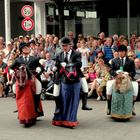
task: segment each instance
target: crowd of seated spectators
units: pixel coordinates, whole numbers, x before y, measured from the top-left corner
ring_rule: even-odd
[[[134,33],[132,34],[129,40],[125,35],[119,35],[115,34],[111,36],[106,37],[104,32],[99,33],[97,36],[91,35],[84,36],[82,33],[77,36],[74,35],[75,32],[69,31],[67,35],[71,42],[71,48],[77,51],[81,52],[82,70],[87,80],[89,87],[89,96],[93,95],[93,91],[95,88],[97,96],[97,100],[101,100],[101,99],[105,100],[105,97],[103,93],[103,90],[106,86],[107,81],[112,78],[113,78],[110,74],[110,67],[112,59],[117,58],[118,54],[117,48],[118,50],[119,45],[123,45],[127,46],[128,51],[127,56],[135,62],[136,72],[134,79],[135,80],[140,83],[140,37]],[[55,57],[57,53],[61,52],[61,48],[59,42],[60,38],[54,35],[48,34],[47,33],[45,37],[40,34],[36,37],[33,33],[32,35],[20,36],[13,39],[9,42],[5,43],[3,37],[0,37],[0,97],[7,97],[11,91],[15,94],[14,88],[15,84],[14,71],[10,70],[9,67],[15,59],[20,56],[20,52],[18,49],[18,47],[21,42],[25,42],[30,44],[30,48],[31,50],[30,55],[42,58],[40,62],[44,67],[47,77],[42,75],[42,82],[44,89],[46,83],[52,78],[53,72],[53,67],[55,64]],[[129,41],[130,40],[130,44]]]

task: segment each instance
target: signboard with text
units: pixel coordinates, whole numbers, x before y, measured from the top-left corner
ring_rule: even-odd
[[[31,31],[34,27],[34,21],[29,17],[32,17],[34,12],[33,13],[33,9],[32,6],[28,5],[24,5],[21,10],[21,13],[24,18],[22,21],[21,25],[23,30],[27,31]]]
[[[31,18],[27,17],[24,19],[23,20],[21,24],[23,30],[28,31],[32,30],[34,27],[34,22]]]
[[[26,5],[22,7],[21,12],[21,13],[23,17],[32,17],[34,12],[33,13],[33,9],[32,6],[28,5]]]

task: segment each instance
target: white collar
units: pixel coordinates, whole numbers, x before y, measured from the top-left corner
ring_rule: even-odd
[[[122,58],[120,56],[120,59],[123,59],[125,61],[126,60],[126,56]]]
[[[72,51],[71,48],[67,53],[69,56],[72,52]],[[65,53],[66,55],[66,52]]]
[[[24,57],[29,58],[29,55],[25,56],[24,54],[23,57],[24,58],[26,58]]]

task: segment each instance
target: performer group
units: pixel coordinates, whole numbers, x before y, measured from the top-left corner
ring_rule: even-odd
[[[35,124],[38,117],[44,116],[41,99],[42,89],[43,87],[44,89],[49,82],[49,80],[44,80],[49,78],[53,79],[53,91],[52,95],[56,105],[52,122],[53,125],[67,127],[71,128],[76,127],[79,123],[77,118],[77,114],[79,105],[80,97],[82,100],[82,105],[81,109],[89,111],[93,109],[87,106],[87,98],[93,94],[95,89],[97,93],[97,100],[107,100],[107,115],[111,115],[112,118],[117,119],[129,119],[133,117],[136,113],[134,109],[134,104],[138,95],[138,82],[133,81],[135,74],[135,66],[134,61],[127,57],[127,47],[124,45],[120,45],[117,51],[119,56],[115,58],[110,63],[107,58],[105,62],[103,59],[103,56],[96,58],[96,64],[98,61],[98,64],[94,66],[95,71],[98,67],[98,69],[95,76],[90,79],[91,77],[84,72],[87,70],[93,70],[93,66],[88,69],[89,67],[83,59],[83,55],[88,57],[88,51],[84,48],[86,44],[83,40],[78,41],[80,42],[82,47],[76,50],[73,46],[71,41],[69,37],[64,37],[60,39],[60,51],[54,55],[54,60],[50,59],[50,53],[46,53],[46,61],[43,61],[41,57],[32,56],[31,53],[32,48],[30,47],[35,43],[33,40],[28,43],[26,42],[21,42],[19,45],[19,57],[16,58],[9,67],[13,71],[15,79],[15,84],[14,88],[16,99],[17,108],[18,114],[18,119],[21,124],[24,124],[25,127],[29,127]],[[106,95],[102,94],[104,89],[106,89]],[[89,78],[91,81],[88,83]],[[91,89],[89,92],[89,87]]]

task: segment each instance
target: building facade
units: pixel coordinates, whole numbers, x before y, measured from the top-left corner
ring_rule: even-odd
[[[71,0],[65,7],[64,13],[65,17],[65,35],[70,30],[76,34],[83,33],[84,36],[91,35],[96,36],[100,31],[104,31],[107,36],[115,33],[119,34],[123,34],[127,35],[128,31],[128,9],[127,5],[128,0],[119,0],[115,1],[109,0],[108,1],[102,0]],[[48,33],[58,35],[59,31],[58,12],[57,7],[52,1],[46,0],[0,0],[0,36],[4,36],[8,42],[12,38],[16,37],[20,35],[32,34],[33,33],[37,35],[40,34],[45,35]],[[139,34],[140,32],[140,17],[139,19],[140,11],[138,7],[140,2],[137,0],[129,0],[130,4],[130,16],[129,23],[130,33],[134,33]],[[24,5],[31,5],[34,10],[34,15],[31,17],[34,21],[34,26],[33,30],[29,31],[24,31],[21,27],[21,23],[24,18],[21,14],[21,10]]]

